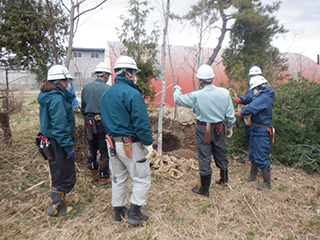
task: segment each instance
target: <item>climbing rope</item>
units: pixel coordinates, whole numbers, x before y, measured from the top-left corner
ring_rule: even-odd
[[[231,88],[228,89],[231,99],[232,98],[234,101],[237,97],[237,93]],[[235,109],[235,117],[239,117],[241,111],[241,107],[240,104],[237,104],[237,109]],[[233,96],[234,93],[234,98]]]

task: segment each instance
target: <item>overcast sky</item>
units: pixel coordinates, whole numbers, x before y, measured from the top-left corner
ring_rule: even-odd
[[[303,54],[315,61],[320,53],[320,0],[283,0],[280,9],[276,14],[278,20],[289,32],[274,39],[273,46],[278,47],[281,52],[287,52]],[[122,22],[119,17],[127,12],[128,6],[128,0],[108,0],[104,5],[97,10],[85,14],[80,17],[80,23],[74,39],[74,47],[104,48],[107,41],[119,41],[115,27],[121,28]],[[170,24],[170,44],[175,45],[193,46],[197,45],[198,40],[195,31],[189,26],[176,22]],[[172,6],[171,11],[178,14],[185,14],[188,10],[191,4],[195,4],[198,0],[172,0]],[[163,0],[152,0],[152,3],[159,3],[154,6],[155,10],[152,14],[152,18],[148,22],[147,28],[149,33],[153,26],[153,22],[162,23],[162,17],[160,11],[163,7],[159,4]],[[209,40],[205,42],[205,46],[214,48],[217,42],[216,39],[220,33],[212,31]],[[89,0],[82,6],[82,10],[95,6],[101,0]],[[273,2],[271,0],[261,0],[264,4]],[[223,47],[227,46],[229,40],[225,39]],[[159,45],[162,41],[162,38],[160,38]]]

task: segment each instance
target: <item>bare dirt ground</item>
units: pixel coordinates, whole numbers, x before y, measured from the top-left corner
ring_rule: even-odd
[[[46,213],[50,184],[48,163],[41,158],[33,142],[39,128],[39,121],[34,100],[25,103],[23,112],[10,118],[14,138],[14,147],[9,149],[0,142],[0,239],[160,239],[320,239],[320,175],[308,175],[303,170],[285,167],[276,163],[272,163],[272,189],[261,192],[256,190],[256,186],[263,180],[259,171],[257,182],[243,183],[239,179],[248,175],[250,164],[239,160],[238,156],[229,155],[230,164],[229,187],[222,187],[213,182],[219,178],[219,171],[212,163],[213,175],[209,198],[196,195],[191,191],[192,187],[199,186],[199,177],[192,113],[188,112],[186,116],[182,116],[176,121],[172,120],[171,108],[163,122],[163,153],[161,157],[156,151],[150,160],[152,181],[147,200],[147,205],[142,208],[143,213],[150,217],[149,221],[140,226],[134,227],[127,224],[125,220],[121,223],[113,222],[114,210],[110,203],[112,188],[99,186],[86,169],[86,147],[81,140],[82,132],[81,119],[77,120],[77,136],[80,142],[75,146],[76,156],[77,182],[75,188],[68,194],[67,199],[77,196],[81,196],[81,203],[77,205],[72,213],[62,217],[49,217]],[[155,139],[157,139],[157,119],[152,112],[150,118]],[[129,181],[127,192],[129,200],[133,181]],[[155,140],[154,149],[158,145]]]

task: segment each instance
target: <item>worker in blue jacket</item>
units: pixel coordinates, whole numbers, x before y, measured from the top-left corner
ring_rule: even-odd
[[[261,70],[258,66],[254,66],[250,68],[248,75],[250,79],[253,77],[258,76],[262,76],[262,72]],[[245,135],[247,142],[250,143],[250,126],[246,125],[244,120]],[[246,91],[245,96],[245,98],[249,98],[247,99],[254,97],[253,91],[250,87],[250,84]],[[248,160],[246,157],[245,160]],[[237,100],[236,103],[238,104]],[[249,81],[250,83],[250,80]]]
[[[197,121],[196,132],[197,148],[199,160],[199,165],[201,184],[201,188],[193,188],[192,191],[198,194],[209,197],[209,190],[211,182],[212,169],[211,166],[212,155],[216,164],[216,165],[220,170],[220,179],[215,181],[218,184],[224,186],[228,186],[228,170],[229,162],[227,157],[225,137],[229,138],[232,136],[233,132],[232,128],[235,121],[234,112],[234,108],[228,90],[220,87],[216,87],[212,82],[215,76],[212,67],[206,64],[202,64],[199,68],[196,76],[199,80],[201,89],[187,94],[181,94],[181,87],[177,85],[174,88],[174,100],[176,104],[189,108],[194,109],[195,114],[195,118]]]
[[[257,180],[257,172],[259,167],[262,171],[264,182],[256,188],[259,190],[270,189],[271,187],[271,173],[270,164],[268,160],[270,152],[270,130],[272,117],[273,101],[275,94],[267,84],[267,80],[262,76],[256,76],[250,79],[250,89],[253,90],[254,97],[249,98],[243,97],[236,98],[236,102],[246,105],[248,105],[241,110],[241,116],[246,116],[251,115],[250,139],[249,152],[249,159],[251,163],[250,177],[240,180],[249,182]]]
[[[60,65],[54,65],[49,70],[47,80],[41,87],[40,92],[37,99],[40,105],[39,109],[40,121],[40,132],[48,141],[53,152],[52,157],[49,161],[52,185],[49,200],[47,212],[50,216],[55,216],[67,214],[73,210],[72,206],[67,206],[67,202],[65,199],[65,195],[71,191],[76,182],[76,175],[74,159],[74,154],[73,145],[78,141],[75,137],[75,118],[71,104],[75,96],[68,91],[71,77],[67,68]],[[72,203],[77,203],[81,199],[77,198],[72,201]]]
[[[141,214],[141,207],[146,204],[147,193],[150,187],[151,181],[149,163],[148,159],[151,155],[153,150],[152,145],[154,140],[152,134],[149,117],[146,105],[141,93],[142,92],[136,84],[136,73],[140,72],[136,65],[136,63],[131,57],[125,56],[121,56],[116,61],[114,68],[116,75],[114,84],[105,91],[100,100],[100,110],[102,122],[106,133],[111,138],[112,143],[108,142],[109,148],[114,142],[115,152],[114,156],[109,152],[112,176],[112,199],[111,203],[115,210],[115,221],[121,221],[127,211],[125,207],[127,200],[126,186],[130,175],[133,181],[132,195],[130,200],[131,206],[128,212],[128,223],[134,225],[140,224],[148,220],[149,216]]]

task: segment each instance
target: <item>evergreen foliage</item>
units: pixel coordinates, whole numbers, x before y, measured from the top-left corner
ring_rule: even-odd
[[[276,134],[275,143],[272,148],[270,161],[275,160],[287,166],[302,168],[309,173],[320,173],[320,96],[320,83],[315,82],[311,82],[307,79],[301,77],[297,81],[292,79],[285,83],[279,83],[275,84],[273,89],[276,95],[274,101],[272,125],[276,128]],[[233,138],[228,141],[230,150],[237,154],[241,154],[244,151],[248,151],[248,144],[245,139],[244,124],[242,120],[238,118],[235,124],[235,129]]]
[[[37,81],[41,82],[46,80],[47,71],[49,67],[55,63],[55,59],[54,52],[56,52],[58,61],[62,62],[65,51],[63,45],[64,39],[68,30],[68,20],[58,3],[50,3],[53,17],[53,22],[51,21],[49,9],[45,2],[33,0],[26,1],[8,0],[0,0],[0,47],[1,51],[6,51],[10,54],[10,58],[5,61],[12,68],[20,68],[31,71],[37,75]],[[52,24],[54,28],[55,41],[53,41]]]
[[[283,79],[283,75],[279,74],[279,72],[283,72],[288,67],[284,64],[286,60],[279,54],[279,50],[271,45],[273,37],[277,34],[286,32],[283,26],[279,26],[278,21],[272,14],[279,9],[280,3],[278,2],[271,5],[262,5],[258,0],[242,0],[234,2],[234,6],[239,10],[233,16],[236,20],[232,27],[230,38],[229,46],[224,52],[222,56],[226,74],[232,83],[241,83],[243,88],[242,91],[246,88],[248,80],[248,71],[252,66],[256,65],[260,67],[264,73],[264,77],[268,78],[269,83]]]
[[[122,54],[125,54],[133,58],[136,62],[138,68],[142,70],[138,75],[138,79],[137,84],[143,92],[144,99],[149,98],[151,103],[155,97],[155,90],[150,86],[151,80],[156,78],[157,72],[154,68],[154,64],[156,60],[157,50],[157,43],[159,35],[158,27],[154,27],[150,34],[147,33],[145,27],[147,20],[148,15],[152,9],[148,7],[148,1],[129,0],[129,13],[127,18],[122,14],[120,18],[124,21],[121,29],[117,29],[118,31],[118,36],[125,48],[122,52]]]
[[[290,166],[296,166],[306,170],[310,173],[315,172],[320,172],[320,102],[320,84],[316,82],[312,82],[300,76],[300,80],[296,81],[291,79],[288,83],[278,83],[275,88],[276,96],[274,103],[273,116],[273,124],[276,129],[276,143],[273,150],[273,154],[277,160]]]

